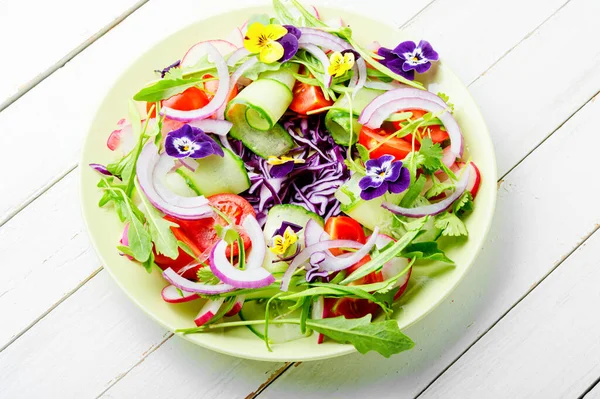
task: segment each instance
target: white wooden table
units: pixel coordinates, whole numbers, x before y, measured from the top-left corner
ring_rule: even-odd
[[[377,355],[352,355],[331,360],[299,364],[251,362],[213,353],[171,335],[134,306],[104,271],[88,241],[79,210],[77,157],[92,118],[107,89],[129,64],[162,37],[199,18],[244,5],[242,0],[203,1],[193,0],[0,0],[0,169],[4,172],[0,185],[0,398],[283,398],[412,398],[600,398],[600,311],[600,213],[598,167],[600,65],[600,0],[331,0],[326,3],[349,8],[415,32],[428,39],[469,86],[490,127],[497,153],[499,173],[497,213],[484,250],[463,282],[444,303],[406,333],[418,343],[414,350],[385,360]]]

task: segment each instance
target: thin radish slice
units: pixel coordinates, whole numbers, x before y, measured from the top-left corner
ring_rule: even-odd
[[[346,269],[357,263],[370,253],[371,250],[374,246],[380,229],[376,226],[370,239],[357,251],[347,256],[341,256],[335,257],[327,253],[324,260],[319,266],[320,269],[330,272],[334,272]]]
[[[244,295],[240,295],[236,297],[236,301],[232,308],[225,314],[225,317],[231,317],[237,315],[241,310],[245,301],[245,297]]]
[[[169,286],[164,287],[161,293],[162,297],[165,302],[172,303],[182,303],[191,301],[201,298],[195,293],[183,291],[172,285],[167,285]]]
[[[207,133],[212,133],[221,136],[226,136],[234,125],[230,122],[225,120],[211,119],[203,119],[189,122],[188,125],[196,127],[201,129]]]
[[[330,64],[329,58],[327,56],[320,48],[315,45],[311,44],[300,44],[299,47],[305,50],[316,58],[322,64],[324,72],[323,73],[323,84],[327,89],[331,84],[332,78],[328,71]]]
[[[475,163],[471,162],[469,164],[470,171],[469,182],[467,186],[467,190],[471,192],[473,199],[477,196],[481,183],[481,174],[478,168]]]
[[[325,241],[322,241],[307,247],[296,256],[284,274],[281,284],[281,291],[288,291],[292,276],[297,269],[299,267],[311,258],[311,256],[317,252],[321,252],[333,248],[348,248],[359,249],[363,247],[363,244],[350,240],[329,240]]]
[[[212,209],[207,205],[200,205],[194,208],[185,208],[176,203],[171,203],[160,195],[155,186],[155,169],[159,161],[158,149],[152,140],[145,145],[141,152],[136,165],[136,176],[141,189],[152,205],[164,213],[169,215],[188,220],[194,220],[212,216]],[[161,189],[166,192],[169,191],[160,181]],[[168,172],[173,164],[163,166]],[[169,199],[176,194],[170,192]],[[201,198],[198,203],[202,203]]]
[[[216,300],[208,300],[202,308],[194,320],[195,324],[199,327],[205,324],[211,320],[218,312],[220,308],[223,304],[226,298],[221,298]]]
[[[216,295],[234,291],[235,287],[225,284],[210,285],[191,281],[177,274],[171,267],[163,271],[163,278],[176,287],[182,290],[182,291],[191,292],[207,295]]]
[[[313,304],[312,311],[312,319],[317,320],[326,318],[325,309],[325,302],[323,297],[318,297]],[[317,333],[317,344],[323,343],[324,339],[324,335],[320,333]]]
[[[230,33],[226,38],[226,41],[230,42],[230,43],[239,48],[243,47],[244,34],[242,33],[240,29],[236,27]]]
[[[320,15],[317,8],[313,5],[309,5],[307,11],[312,14],[315,18],[321,20]]]
[[[443,124],[447,131],[451,142],[451,150],[457,158],[462,156],[464,143],[461,130],[458,124],[452,115],[448,110],[449,106],[438,96],[427,91],[410,88],[399,88],[401,89],[391,90],[375,98],[362,112],[358,120],[359,123],[371,128],[379,128],[384,121],[392,114],[407,109],[417,109],[436,114]]]
[[[334,28],[342,28],[346,26],[342,18],[340,17],[338,18],[333,18],[329,19],[326,21],[325,22],[329,27]]]
[[[130,246],[129,245],[128,235],[129,227],[129,223],[126,223],[120,240],[120,244],[126,247]],[[127,258],[132,261],[134,261],[134,258],[129,255],[124,254],[120,253],[121,256],[125,256]]]
[[[378,41],[373,41],[365,47],[368,50],[373,52],[377,52],[381,45]]]
[[[383,265],[381,272],[384,280],[394,277],[406,269],[410,262],[409,259],[397,257]],[[412,271],[412,266],[394,285],[393,287],[400,287],[398,291],[394,296],[394,300],[398,299],[405,291]],[[376,245],[378,249],[381,249],[394,240],[391,237],[380,234],[377,238]]]
[[[229,72],[228,67],[223,57],[215,47],[210,42],[200,43],[200,47],[206,52],[216,65],[218,77],[218,88],[212,100],[204,107],[199,109],[188,111],[177,110],[166,106],[161,109],[161,114],[171,119],[187,122],[195,120],[208,118],[212,115],[225,103],[230,91]]]
[[[448,168],[450,168],[455,164],[456,160],[456,155],[451,151],[451,147],[447,147],[443,149],[442,163]],[[445,173],[441,170],[439,170],[435,172],[436,175],[440,175],[441,173]]]
[[[227,61],[227,65],[229,66],[233,66],[242,59],[250,55],[251,54],[246,48],[242,47],[241,47],[231,54]]]
[[[210,267],[213,273],[223,282],[237,288],[260,288],[272,284],[275,280],[274,276],[262,267],[266,253],[266,245],[262,230],[258,222],[253,216],[249,215],[244,220],[242,225],[250,239],[252,249],[246,259],[247,268],[244,271],[232,265],[226,254],[226,250],[228,246],[227,242],[223,240],[219,241],[213,248],[210,257]]]
[[[183,67],[192,67],[198,63],[207,53],[206,49],[205,44],[209,43],[223,56],[230,54],[237,50],[239,47],[227,40],[210,40],[197,43],[190,48],[183,57],[180,66]],[[215,62],[211,59],[210,61]]]
[[[134,136],[132,126],[125,119],[121,119],[117,124],[117,128],[110,134],[107,140],[107,146],[111,151],[115,151],[120,149],[123,154],[129,153],[134,147],[136,143],[136,139]]]
[[[455,186],[455,190],[451,195],[439,202],[429,205],[422,206],[414,208],[405,208],[386,202],[382,202],[382,207],[392,212],[393,213],[412,218],[418,218],[429,215],[433,216],[441,213],[447,210],[465,191],[471,174],[469,168],[464,170],[464,171],[462,176]]]

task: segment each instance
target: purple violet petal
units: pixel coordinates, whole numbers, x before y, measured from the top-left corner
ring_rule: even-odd
[[[431,62],[427,62],[425,63],[419,64],[414,67],[415,71],[420,74],[423,73],[427,72],[430,68],[431,66]]]
[[[362,178],[359,182],[359,188],[362,190],[366,190],[370,188],[375,188],[379,187],[383,184],[384,180],[375,176],[367,175]]]
[[[360,55],[356,50],[352,49],[346,49],[342,51],[341,54],[344,55],[347,53],[352,53],[354,55],[354,59],[356,60],[360,59],[361,56]]]
[[[294,233],[298,233],[303,227],[294,223],[283,221],[278,229],[274,232],[273,237],[277,235],[283,236],[288,227],[291,228]]]
[[[383,60],[390,61],[398,58],[398,56],[391,51],[393,50],[384,47],[380,47],[377,52],[378,55],[385,58]]]
[[[294,35],[299,40],[302,34],[302,33],[300,29],[292,25],[282,25],[287,29],[288,33]]]
[[[405,78],[409,80],[414,80],[414,70],[405,71],[404,72],[403,67],[405,64],[407,62],[401,59],[397,59],[387,63],[386,66],[387,67],[393,72],[404,77]]]
[[[297,53],[299,46],[298,39],[294,34],[288,33],[278,40],[277,40],[283,47],[284,51],[283,55],[279,61],[279,62],[283,63],[288,61]]]
[[[400,193],[404,191],[409,187],[410,183],[410,173],[407,168],[403,167],[400,172],[399,178],[394,182],[388,182],[388,190],[392,193],[396,194]]]
[[[422,40],[421,40],[418,46],[421,49],[423,57],[431,61],[438,61],[439,59],[439,54],[434,50],[432,46],[428,41]]]
[[[379,187],[375,188],[368,188],[365,190],[361,191],[360,196],[363,200],[371,200],[379,197],[384,195],[388,190],[388,184],[387,182],[383,182]]]
[[[391,164],[387,171],[385,179],[388,183],[396,182],[400,176],[402,168],[403,167],[401,162],[397,161]]]
[[[395,158],[391,155],[386,154],[379,157],[380,158],[372,159],[368,160],[365,164],[367,171],[368,174],[370,170],[378,170],[384,167],[386,163],[391,163],[394,159]]]
[[[292,172],[295,164],[294,161],[289,161],[279,165],[275,165],[271,166],[270,173],[272,177],[277,178],[281,178],[286,176]]]
[[[413,41],[406,41],[401,43],[391,51],[399,57],[404,58],[404,54],[407,53],[413,53],[417,46]]]

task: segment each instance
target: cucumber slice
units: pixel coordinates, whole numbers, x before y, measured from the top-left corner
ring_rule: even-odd
[[[168,188],[176,194],[182,196],[186,197],[190,197],[202,195],[194,189],[188,182],[186,177],[181,175],[178,173],[168,173],[164,178],[163,182]]]
[[[427,221],[423,227],[424,233],[417,237],[413,242],[423,242],[436,241],[440,237],[442,233],[441,229],[435,227],[435,217],[430,217]]]
[[[272,343],[284,343],[303,338],[306,336],[300,332],[300,325],[290,324],[269,324],[269,338]],[[239,314],[240,318],[245,321],[252,320],[265,320],[266,300],[258,300],[256,301],[246,302]],[[270,319],[272,319],[286,313],[286,318],[300,318],[301,313],[301,309],[296,310],[288,315],[289,309],[287,308],[295,303],[291,301],[275,301],[271,303],[270,315]],[[257,326],[246,326],[258,337],[264,340],[264,324]]]
[[[264,228],[264,235],[267,240],[271,239],[274,233],[281,225],[283,221],[294,223],[300,226],[304,227],[310,219],[315,219],[322,227],[324,224],[323,218],[301,206],[291,204],[275,205],[269,210]]]
[[[246,112],[246,120],[249,126],[255,129],[263,131],[267,131],[273,128],[275,124],[281,117],[287,109],[293,98],[292,91],[284,84],[278,81],[271,79],[258,79],[252,83],[239,93],[228,105],[243,104],[248,108]]]
[[[363,176],[355,172],[348,182],[341,186],[335,194],[335,196],[340,202],[342,212],[354,219],[369,230],[373,230],[375,226],[379,227],[381,233],[391,235],[392,231],[400,232],[404,231],[402,225],[396,218],[393,213],[380,206],[385,201],[395,204],[399,204],[405,193],[389,194],[367,201],[360,198],[360,190],[358,183]]]
[[[352,144],[356,143],[359,134],[362,127],[357,121],[360,114],[371,101],[383,93],[383,91],[366,88],[363,88],[356,93],[356,95],[351,103],[346,95],[341,96],[333,105],[331,109],[327,113],[325,120],[325,124],[337,144],[348,146],[350,143],[350,108],[352,108]]]
[[[290,66],[286,68],[283,67],[276,71],[268,71],[264,72],[259,75],[259,79],[271,79],[279,82],[287,86],[290,91],[292,91],[296,81],[294,74],[297,74],[299,69],[299,64],[285,64]]]
[[[238,194],[247,190],[250,186],[250,180],[243,161],[227,148],[223,148],[224,153],[223,157],[213,155],[197,160],[199,165],[195,173],[184,167],[180,167],[176,172],[186,182],[190,189],[198,195],[203,195],[208,196],[221,193],[231,193]]]

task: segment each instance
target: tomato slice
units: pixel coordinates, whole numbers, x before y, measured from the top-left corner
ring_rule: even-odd
[[[419,129],[421,136],[424,137],[428,136],[431,137],[433,143],[442,143],[450,138],[446,130],[442,130],[441,125],[434,125]],[[406,110],[406,112],[412,112],[413,116],[410,119],[417,119],[422,117],[427,112],[420,110],[413,109],[409,110]],[[403,137],[404,140],[412,144],[412,139],[413,135],[410,134]],[[394,127],[398,130],[402,128],[400,121],[395,121],[397,122],[393,122]]]
[[[303,115],[307,115],[308,112],[332,105],[334,101],[325,99],[323,92],[320,87],[314,86],[298,81],[296,81],[293,90],[293,99],[289,108],[296,113]]]
[[[371,150],[371,158],[379,158],[380,156],[388,154],[394,156],[395,160],[403,160],[412,150],[412,143],[410,143],[405,140],[394,137],[384,142],[384,144],[378,145],[390,135],[382,129],[373,129],[363,126],[359,135],[359,143],[366,147],[369,150]],[[415,141],[415,150],[419,149],[419,144]]]
[[[359,318],[371,313],[374,317],[378,311],[379,306],[365,299],[345,298],[325,298],[325,303],[326,313],[331,317],[343,316],[348,319],[353,318]],[[357,241],[363,243],[367,242],[362,226],[352,218],[344,216],[330,217],[325,226],[325,231],[329,234],[332,239],[348,239]],[[383,277],[381,272],[373,272],[358,280],[349,285],[369,284],[383,281]],[[372,259],[367,255],[359,262],[347,269],[347,274],[350,274]],[[336,252],[331,250],[334,255],[338,255],[342,253],[341,249]]]
[[[214,224],[218,223],[224,226],[227,224],[223,218],[215,215],[214,218],[207,218],[196,220],[184,220],[169,216],[165,218],[179,225],[171,228],[176,238],[188,245],[197,257],[202,261],[207,262],[209,252],[219,239],[214,228]],[[254,208],[243,198],[234,194],[218,194],[208,198],[210,204],[222,212],[238,226],[241,224],[247,215],[255,215]],[[189,264],[193,259],[187,254],[180,249],[179,257],[175,260],[160,256],[155,259],[156,264],[164,269],[171,267],[176,271]],[[249,249],[251,245],[251,241],[245,232],[240,227],[239,230],[245,249]],[[199,266],[184,274],[185,278],[195,279],[195,274]],[[237,256],[240,253],[236,242],[233,246],[233,256]],[[226,252],[227,256],[232,256],[231,247],[228,247]]]
[[[218,89],[219,85],[219,81],[217,78],[216,80],[212,80],[204,82],[204,87],[206,91],[205,93],[210,101],[214,96]],[[230,93],[227,99],[227,103],[230,101],[237,96],[238,92],[237,84],[231,90],[230,88]],[[203,79],[213,78],[213,75],[210,74],[203,75]]]
[[[167,106],[171,108],[183,111],[189,111],[201,108],[210,102],[206,93],[198,87],[191,87],[181,93],[160,102],[162,106]],[[148,113],[154,103],[148,102],[146,105],[146,109]],[[156,111],[154,110],[150,117],[156,117]]]

